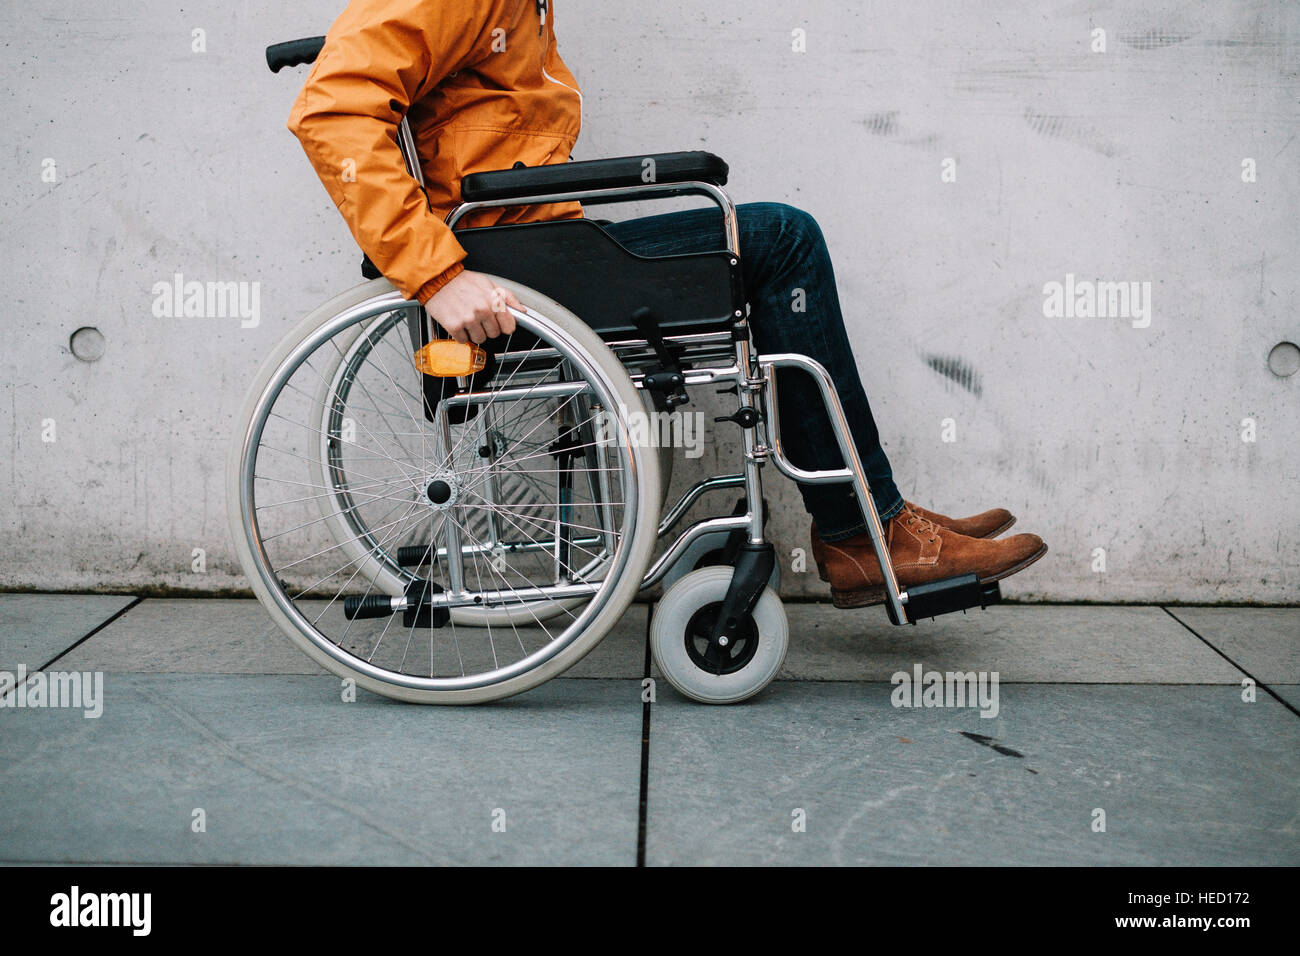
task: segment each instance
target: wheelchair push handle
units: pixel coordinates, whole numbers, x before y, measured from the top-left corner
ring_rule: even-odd
[[[325,36],[316,36],[274,44],[266,48],[266,60],[271,71],[277,74],[282,68],[297,66],[314,62],[323,47],[325,40]]]

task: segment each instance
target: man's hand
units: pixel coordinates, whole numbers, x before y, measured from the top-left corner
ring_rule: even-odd
[[[515,319],[507,310],[507,306],[522,310],[522,306],[512,292],[496,285],[482,274],[465,270],[450,281],[424,303],[427,314],[456,341],[480,344],[499,335],[513,333],[516,327]]]

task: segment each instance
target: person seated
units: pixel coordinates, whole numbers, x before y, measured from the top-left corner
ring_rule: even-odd
[[[460,180],[475,172],[567,162],[580,130],[582,93],[556,48],[554,5],[546,0],[352,0],[331,28],[288,121],[361,249],[398,290],[415,302],[453,339],[478,343],[513,332],[516,323],[506,307],[521,308],[515,297],[463,265],[466,254],[443,220],[460,203]],[[759,202],[736,206],[743,274],[753,338],[761,353],[797,352],[820,362],[832,376],[885,533],[885,543],[901,588],[973,572],[985,581],[997,581],[1030,566],[1048,551],[1041,537],[1028,533],[999,538],[1017,519],[998,507],[969,517],[952,518],[904,500],[896,486],[845,329],[830,254],[818,224],[809,213],[783,203]],[[811,517],[811,551],[836,607],[856,608],[884,601],[884,580],[859,505],[848,484],[799,485],[804,504]],[[836,437],[814,381],[804,373],[781,371],[778,412],[789,427],[782,436],[788,456],[805,470],[843,468]],[[609,224],[606,231],[634,254],[656,256],[715,250],[724,247],[721,211],[710,209],[669,213]],[[482,208],[461,221],[468,227],[583,216],[578,203]],[[426,189],[409,176],[397,143],[397,127],[405,115],[411,127]],[[803,290],[803,312],[790,308],[796,290]]]

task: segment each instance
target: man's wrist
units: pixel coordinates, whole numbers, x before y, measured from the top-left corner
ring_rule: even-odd
[[[425,305],[433,296],[453,279],[465,271],[463,263],[458,262],[423,284],[417,292],[416,300]]]

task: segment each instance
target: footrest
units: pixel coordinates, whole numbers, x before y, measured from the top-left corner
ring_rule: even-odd
[[[977,607],[983,609],[1002,600],[998,581],[983,582],[972,573],[907,588],[907,601],[904,608],[908,623],[913,623],[922,618],[932,618],[939,615]],[[900,623],[895,617],[892,607],[887,604],[890,618],[895,625]]]

